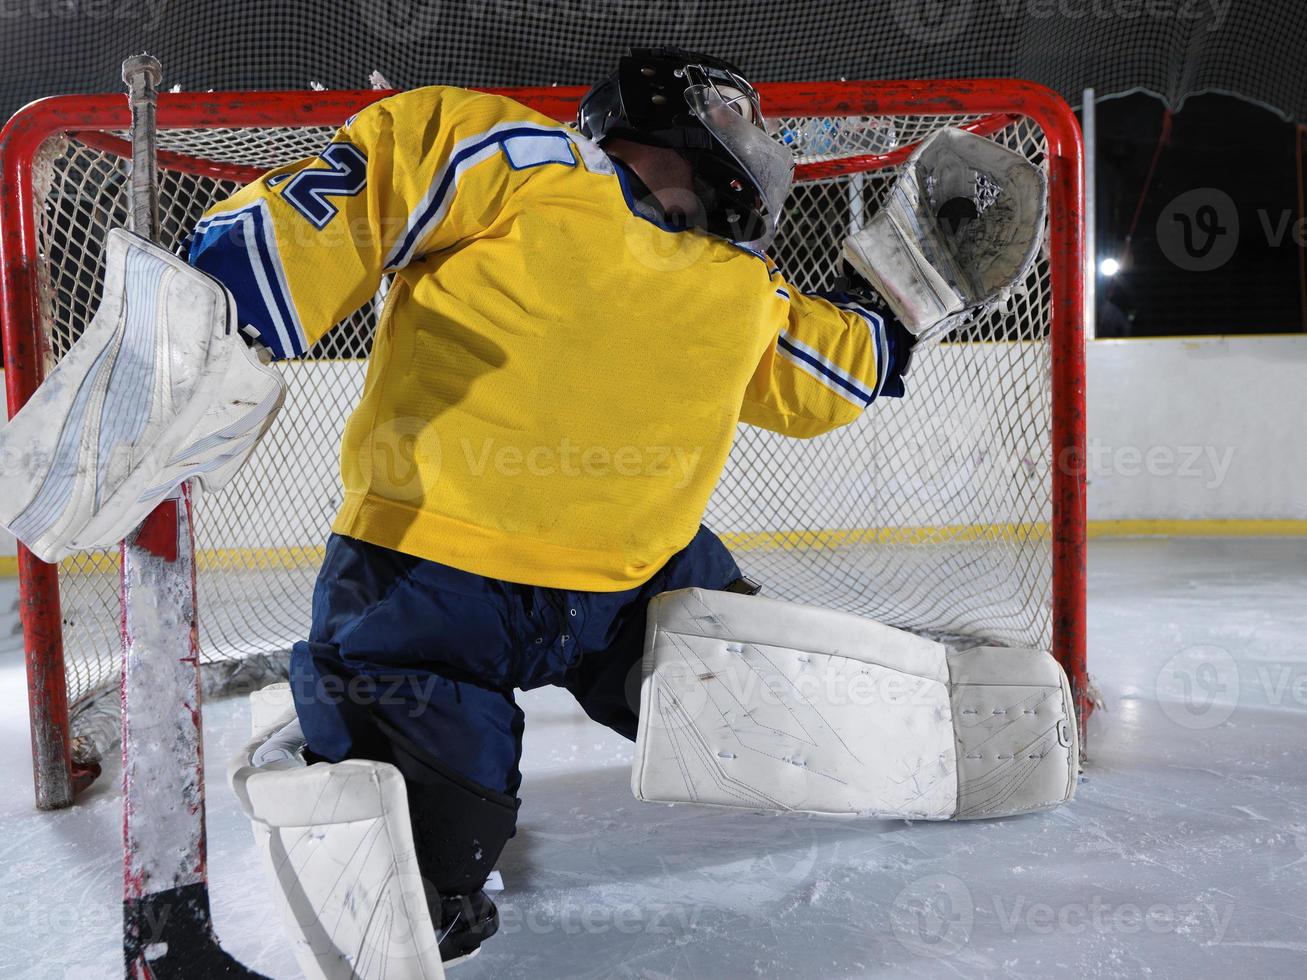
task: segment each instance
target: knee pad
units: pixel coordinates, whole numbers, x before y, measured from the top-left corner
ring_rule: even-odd
[[[951,654],[939,643],[854,615],[759,597],[693,589],[663,594],[650,603],[632,786],[635,797],[652,802],[689,802],[754,809],[938,820],[1003,816],[1051,808],[1072,798],[1078,771],[1078,743],[1069,683],[1057,662],[1043,651],[983,647]]]

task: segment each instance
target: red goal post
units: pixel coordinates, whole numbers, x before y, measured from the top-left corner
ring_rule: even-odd
[[[1041,85],[1011,80],[774,83],[759,86],[765,111],[797,153],[796,190],[777,247],[782,268],[801,289],[829,286],[837,269],[839,233],[863,219],[922,136],[940,125],[960,125],[1018,149],[1047,169],[1050,200],[1045,256],[1018,306],[962,330],[914,369],[904,406],[872,407],[867,425],[801,449],[744,431],[708,517],[772,594],[861,611],[935,636],[1049,646],[1070,675],[1082,727],[1090,706],[1085,663],[1085,608],[1083,159],[1078,122],[1065,102]],[[130,112],[121,94],[46,98],[18,112],[0,134],[0,299],[9,412],[18,411],[94,309],[98,238],[117,218]],[[117,609],[109,599],[116,570],[112,556],[79,556],[58,566],[42,563],[19,545],[20,606],[25,638],[37,803],[44,808],[65,806],[98,771],[95,747],[74,730],[78,711],[117,685]],[[158,110],[165,233],[179,240],[206,200],[291,159],[313,154],[312,143],[386,92],[161,93]],[[248,488],[235,487],[198,510],[203,656],[230,662],[285,646],[299,627],[293,615],[271,630],[245,606],[272,581],[286,611],[302,599],[304,623],[316,551],[306,541],[238,540],[240,495],[277,479],[275,460],[330,453],[330,431],[301,433],[292,414],[266,449]],[[300,380],[317,392],[347,390],[366,339],[354,348],[327,345],[315,372]],[[573,119],[581,87],[502,90],[560,122]],[[204,592],[206,554],[216,592]],[[362,310],[356,336],[367,337]]]

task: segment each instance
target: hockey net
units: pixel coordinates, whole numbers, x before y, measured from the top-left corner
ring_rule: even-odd
[[[1024,83],[841,83],[763,86],[764,104],[798,160],[798,178],[773,254],[792,285],[807,290],[837,287],[842,239],[876,211],[910,150],[938,127],[964,125],[1048,169],[1052,199],[1044,256],[1007,307],[969,322],[913,364],[906,399],[877,402],[858,422],[819,439],[798,441],[743,426],[706,518],[768,595],[852,611],[954,643],[1030,646],[1056,651],[1083,694],[1083,498],[1077,466],[1084,373],[1080,356],[1079,144],[1073,116],[1054,96]],[[210,690],[257,686],[283,668],[289,645],[307,634],[312,589],[331,520],[341,501],[337,451],[344,422],[360,393],[379,302],[373,300],[336,327],[301,360],[282,364],[290,390],[283,414],[234,483],[217,496],[197,496],[195,515],[201,650]],[[40,102],[12,120],[5,151],[5,331],[12,411],[81,333],[98,305],[105,231],[126,222],[126,108],[110,96]],[[115,737],[120,642],[118,554],[77,554],[57,567],[57,589],[29,555],[20,560],[29,656],[40,667],[33,675],[34,726],[34,742],[82,781]],[[161,235],[164,246],[180,251],[202,211],[266,169],[317,153],[344,119],[378,93],[219,94],[162,96],[159,113]],[[518,97],[561,119],[569,115],[578,91],[520,90]]]

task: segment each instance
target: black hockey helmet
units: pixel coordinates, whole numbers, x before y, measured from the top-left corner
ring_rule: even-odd
[[[620,60],[618,70],[591,89],[578,106],[579,132],[601,144],[612,136],[676,150],[689,161],[704,210],[707,231],[738,241],[764,248],[773,237],[793,176],[793,157],[788,149],[768,136],[758,94],[737,68],[724,60],[671,47],[634,49]]]

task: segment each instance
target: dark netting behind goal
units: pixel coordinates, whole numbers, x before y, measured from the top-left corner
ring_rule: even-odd
[[[163,60],[167,84],[189,89],[367,88],[370,73],[378,70],[394,87],[407,88],[437,82],[468,85],[588,84],[608,70],[626,45],[672,43],[718,52],[762,80],[1013,77],[1039,81],[1076,105],[1086,85],[1102,95],[1137,90],[1155,92],[1175,108],[1190,93],[1211,90],[1236,93],[1297,119],[1307,115],[1307,20],[1296,0],[849,0],[350,0],[0,0],[0,30],[5,58],[0,80],[0,119],[42,95],[118,90],[121,60],[145,50]]]

